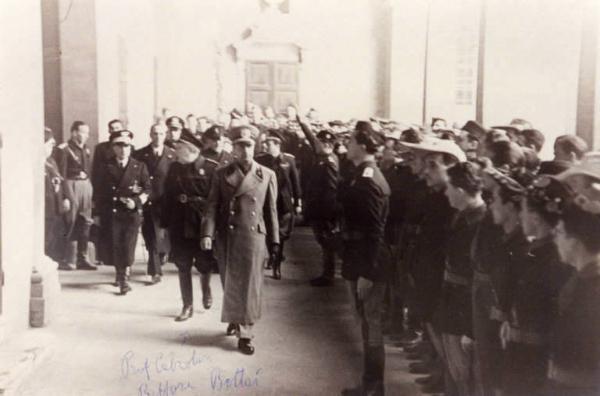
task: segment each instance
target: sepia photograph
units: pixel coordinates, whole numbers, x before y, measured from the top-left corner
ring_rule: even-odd
[[[422,396],[600,396],[600,0],[0,0],[0,396]]]

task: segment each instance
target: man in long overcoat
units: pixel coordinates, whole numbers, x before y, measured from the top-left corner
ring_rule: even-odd
[[[235,326],[239,338],[238,347],[244,354],[251,354],[255,351],[251,343],[253,325],[261,316],[261,301],[263,278],[263,266],[268,254],[267,245],[273,254],[278,254],[279,244],[279,227],[277,213],[277,182],[275,172],[255,162],[253,158],[256,138],[256,131],[242,125],[231,130],[235,161],[229,165],[217,170],[209,195],[205,215],[202,222],[201,245],[204,250],[212,248],[212,239],[216,237],[216,251],[224,292],[222,322],[230,324],[228,332]]]

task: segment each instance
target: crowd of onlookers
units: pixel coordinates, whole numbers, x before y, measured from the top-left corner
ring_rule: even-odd
[[[384,119],[322,122],[316,109],[301,117],[291,105],[283,115],[250,104],[245,115],[238,110],[220,114],[214,119],[189,115],[183,120],[164,111],[150,132],[166,127],[165,144],[177,151],[179,139],[191,144],[220,167],[231,163],[233,145],[245,128],[256,142],[257,161],[276,171],[282,203],[278,203],[281,246],[267,260],[275,279],[281,278],[281,264],[285,259],[283,244],[299,221],[311,226],[322,251],[322,274],[310,282],[313,287],[328,287],[335,283],[336,258],[342,258],[342,275],[351,282],[362,319],[365,339],[365,376],[356,394],[383,394],[383,344],[376,334],[385,334],[413,360],[409,371],[427,376],[418,378],[424,392],[452,395],[596,395],[600,389],[600,154],[589,151],[586,141],[574,135],[562,135],[554,141],[554,160],[540,161],[539,154],[546,142],[544,134],[524,119],[515,119],[506,125],[486,127],[475,121],[451,128],[444,119],[434,118],[429,126],[408,125]],[[73,213],[73,206],[79,206],[66,233],[82,235],[75,227],[93,227],[92,204],[56,198],[63,178],[76,185],[88,178],[84,145],[77,174],[69,173],[65,164],[70,153],[54,154],[49,143],[47,171],[47,207],[57,208],[56,213]],[[63,268],[94,269],[83,249],[86,238],[69,238],[73,253],[62,263]],[[160,264],[167,260],[167,250],[156,251],[152,281],[160,281]],[[53,246],[53,224],[47,227],[47,247]],[[368,296],[382,285],[381,300]],[[73,125],[74,140],[79,136],[82,125]],[[75,194],[81,198],[92,193],[84,189]],[[116,119],[113,132],[125,129]],[[364,199],[364,208],[351,200]],[[355,250],[362,242],[365,250]],[[47,142],[53,138],[46,130]],[[74,221],[78,212],[82,220]]]

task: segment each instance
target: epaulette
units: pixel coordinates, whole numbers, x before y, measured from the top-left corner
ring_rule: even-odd
[[[65,149],[68,145],[68,143],[66,142],[64,142],[60,144],[56,147],[59,149]]]
[[[374,174],[374,169],[371,167],[365,167],[364,171],[363,169],[362,177],[368,178],[372,178]]]
[[[205,162],[212,164],[210,165],[214,165],[218,166],[219,164],[219,162],[209,158],[205,158]]]

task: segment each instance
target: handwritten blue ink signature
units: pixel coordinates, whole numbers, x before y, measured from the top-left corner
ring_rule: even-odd
[[[179,392],[183,392],[194,389],[193,385],[189,382],[171,382],[167,381],[161,382],[156,386],[152,386],[147,383],[140,384],[137,390],[138,390],[138,396],[175,396]]]
[[[259,377],[262,369],[258,369],[253,377],[247,374],[245,368],[237,368],[233,375],[225,375],[222,370],[218,368],[214,368],[211,372],[211,387],[213,391],[230,390],[235,389],[259,387]]]
[[[194,348],[189,357],[180,360],[173,352],[165,353],[160,353],[153,358],[145,357],[138,359],[133,351],[128,351],[121,357],[121,377],[125,379],[131,376],[142,376],[146,381],[150,381],[154,375],[160,375],[164,373],[174,373],[180,371],[188,371],[210,360],[209,358],[198,354]]]

